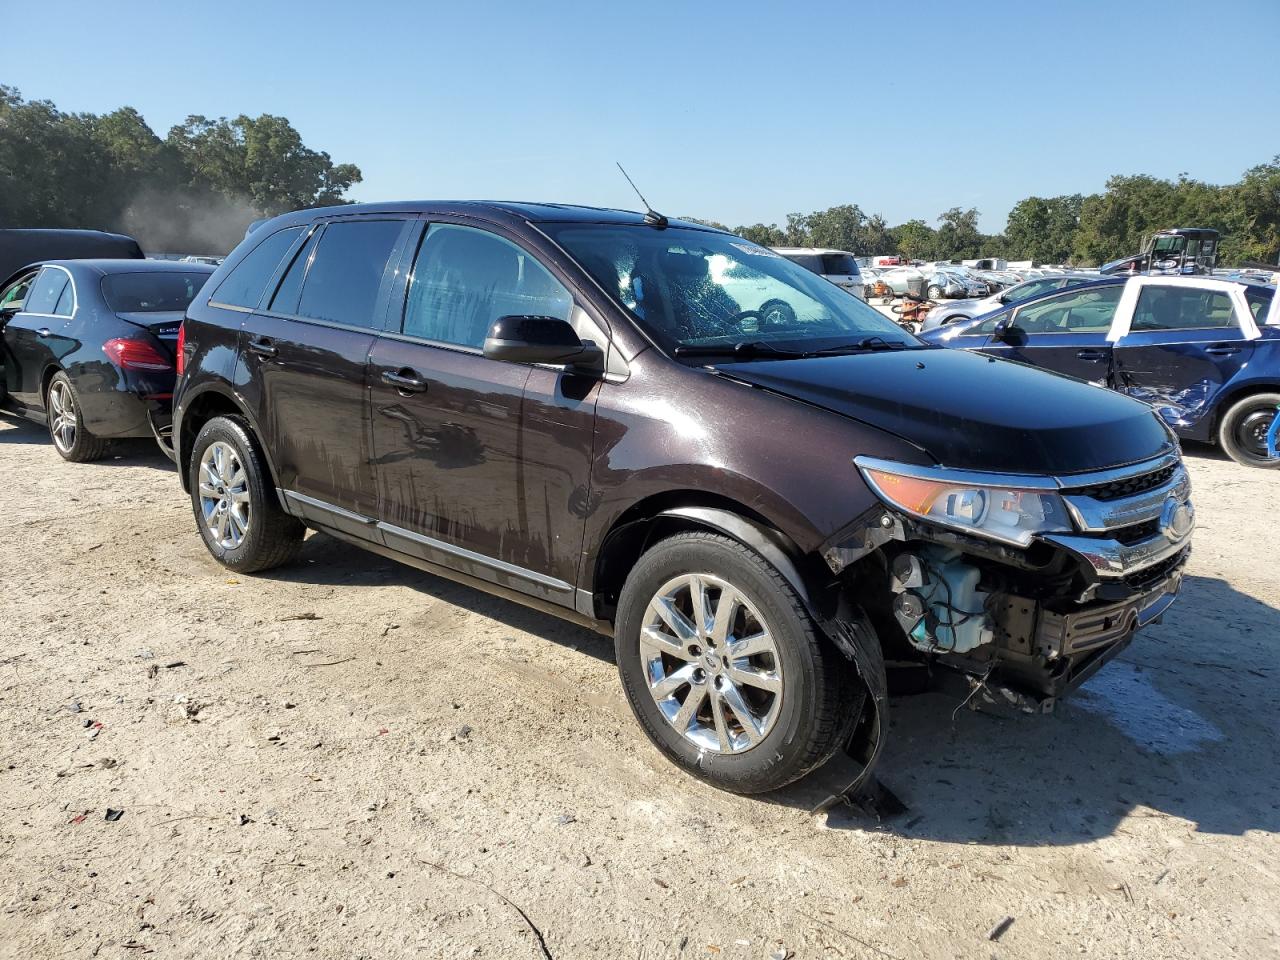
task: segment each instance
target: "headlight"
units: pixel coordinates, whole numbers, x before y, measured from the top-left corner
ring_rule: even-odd
[[[1073,527],[1055,482],[1048,477],[1015,477],[1006,475],[972,473],[902,464],[859,456],[855,461],[874,492],[888,504],[923,520],[1021,547],[1027,547],[1038,533],[1071,531]]]

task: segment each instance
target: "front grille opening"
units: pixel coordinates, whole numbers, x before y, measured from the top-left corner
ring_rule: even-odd
[[[1160,521],[1158,517],[1144,522],[1127,526],[1113,530],[1112,535],[1119,543],[1126,545],[1132,545],[1152,538],[1160,532]]]
[[[1140,592],[1154,587],[1164,580],[1186,561],[1189,550],[1185,549],[1161,562],[1131,574],[1123,578],[1124,583],[1134,590]]]
[[[1069,489],[1063,492],[1073,495],[1081,495],[1101,501],[1110,501],[1136,495],[1156,488],[1168,482],[1177,470],[1179,464],[1175,461],[1159,469],[1146,473],[1104,483]]]

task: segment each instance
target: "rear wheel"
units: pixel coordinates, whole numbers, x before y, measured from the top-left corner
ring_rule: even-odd
[[[201,429],[194,444],[189,479],[194,514],[199,530],[209,552],[223,565],[238,572],[249,573],[276,567],[295,558],[305,535],[305,525],[282,510],[263,458],[246,422],[239,417],[214,417]]]
[[[848,735],[853,718],[852,688],[843,659],[817,631],[792,587],[773,567],[744,545],[716,534],[701,531],[679,534],[655,545],[641,557],[627,580],[619,601],[615,641],[620,678],[634,714],[654,744],[681,767],[719,787],[739,793],[758,793],[783,787],[827,760]]]
[[[1223,416],[1219,428],[1218,436],[1220,447],[1234,460],[1245,465],[1269,468],[1280,468],[1280,460],[1267,457],[1267,434],[1277,415],[1277,408],[1280,404],[1280,393],[1258,393],[1244,398],[1231,406]]]
[[[944,291],[942,287],[935,285],[929,285],[927,292],[928,299],[937,301],[942,299],[944,295]]]
[[[51,380],[46,395],[45,407],[51,438],[56,450],[65,459],[72,462],[88,462],[102,458],[108,449],[108,441],[96,437],[85,427],[79,397],[66,372],[58,371]]]

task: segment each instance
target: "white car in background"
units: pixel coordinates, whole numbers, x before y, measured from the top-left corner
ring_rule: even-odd
[[[778,254],[833,283],[862,300],[866,299],[863,279],[856,259],[853,254],[846,251],[823,248],[776,247],[771,249]]]

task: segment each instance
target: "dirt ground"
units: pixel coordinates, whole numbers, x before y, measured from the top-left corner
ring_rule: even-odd
[[[961,711],[937,694],[896,700],[884,779],[910,807],[904,817],[880,826],[843,811],[810,817],[811,786],[756,800],[720,793],[678,772],[646,742],[623,701],[608,641],[576,627],[313,535],[299,564],[259,577],[231,577],[207,556],[172,468],[148,443],[131,444],[100,465],[62,463],[40,428],[0,416],[0,534],[7,582],[0,603],[0,957],[161,957],[854,958],[1266,957],[1280,955],[1280,768],[1276,748],[1280,651],[1280,475],[1238,467],[1206,449],[1190,450],[1200,524],[1183,599],[1054,716],[1006,721]],[[996,943],[986,935],[1006,915],[1014,920]]]

